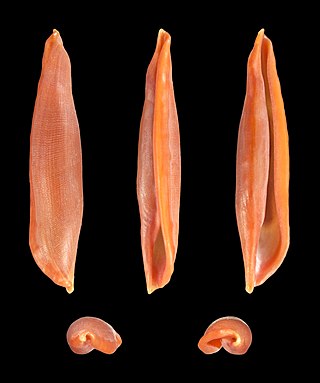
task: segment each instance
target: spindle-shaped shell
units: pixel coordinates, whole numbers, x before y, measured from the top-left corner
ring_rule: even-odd
[[[145,90],[145,98],[140,126],[138,153],[137,194],[139,206],[141,225],[141,240],[144,268],[148,294],[164,286],[170,281],[173,272],[178,244],[181,173],[180,142],[179,126],[172,77],[172,66],[170,50],[171,36],[164,30],[160,28],[155,51],[147,70]]]
[[[35,261],[42,271],[55,283],[66,288],[70,294],[74,288],[74,278],[75,264],[83,213],[82,156],[79,126],[72,93],[71,72],[70,60],[58,31],[54,30],[52,34],[46,41],[43,55],[41,75],[39,81],[34,109],[30,139],[30,162],[29,166],[30,186],[30,213],[29,242],[31,251]]]
[[[252,293],[254,287],[264,283],[280,267],[287,253],[290,239],[289,228],[289,145],[285,111],[272,43],[265,35],[262,28],[256,38],[254,46],[249,56],[247,66],[247,85],[244,103],[238,134],[236,169],[236,215],[244,262],[246,292]]]

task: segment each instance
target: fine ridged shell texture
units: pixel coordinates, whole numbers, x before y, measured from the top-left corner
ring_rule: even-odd
[[[46,41],[43,55],[41,75],[39,80],[33,116],[30,140],[30,162],[29,166],[30,188],[30,213],[29,242],[31,251],[35,261],[42,271],[55,283],[66,288],[70,294],[74,288],[74,276],[76,257],[83,213],[82,156],[79,126],[72,93],[71,74],[71,66],[69,57],[63,46],[62,40],[58,31],[54,30],[52,34]]]

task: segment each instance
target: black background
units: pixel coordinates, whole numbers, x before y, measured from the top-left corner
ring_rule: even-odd
[[[259,5],[254,7],[226,4],[224,8],[185,5],[178,11],[165,4],[143,7],[101,8],[89,3],[67,11],[62,5],[51,4],[49,10],[29,7],[7,14],[10,25],[5,34],[6,54],[4,80],[10,80],[6,103],[10,130],[11,197],[9,230],[11,235],[4,257],[9,259],[9,265],[3,273],[6,283],[3,296],[9,297],[4,332],[10,338],[6,345],[8,361],[15,360],[22,369],[11,369],[11,374],[23,372],[35,378],[58,373],[62,377],[88,374],[94,379],[127,375],[154,378],[195,373],[213,378],[218,372],[246,377],[297,371],[310,372],[314,366],[305,342],[313,337],[314,311],[317,301],[312,297],[315,281],[310,275],[317,254],[316,238],[311,232],[315,205],[313,181],[315,176],[315,152],[311,147],[316,141],[316,107],[310,90],[315,82],[314,70],[316,47],[311,40],[314,36],[311,7],[280,9]],[[251,294],[245,293],[243,265],[234,209],[236,141],[245,92],[247,59],[257,34],[262,27],[273,43],[288,123],[290,151],[290,216],[291,242],[287,256],[278,271]],[[77,256],[74,293],[70,294],[47,278],[35,264],[28,246],[29,204],[29,137],[44,44],[54,28],[59,30],[72,64],[73,93],[80,126],[83,153],[84,215]],[[174,87],[180,125],[182,166],[182,178],[179,244],[174,273],[169,284],[149,295],[146,290],[140,243],[140,222],[135,188],[139,126],[144,98],[145,73],[154,51],[159,28],[170,32]],[[86,355],[74,355],[66,341],[66,330],[75,319],[87,315],[96,316],[110,323],[121,336],[123,343],[114,355],[105,355],[95,350]],[[222,349],[215,355],[204,355],[196,345],[211,321],[226,315],[238,316],[250,325],[253,335],[252,345],[244,356],[233,356]]]

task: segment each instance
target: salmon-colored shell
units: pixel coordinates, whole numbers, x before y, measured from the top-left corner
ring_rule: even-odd
[[[211,323],[199,341],[198,346],[201,351],[206,354],[212,354],[218,352],[222,347],[231,354],[238,355],[242,355],[247,352],[252,342],[252,334],[250,328],[244,321],[237,317],[233,316],[227,316],[218,319]]]
[[[141,223],[141,241],[145,274],[148,294],[164,286],[170,281],[173,272],[178,243],[181,173],[180,138],[179,126],[174,94],[172,75],[172,67],[170,51],[171,37],[165,30],[159,29],[156,48],[146,74],[145,98],[140,126],[138,157],[137,192]]]
[[[70,60],[63,46],[62,40],[58,31],[54,30],[46,42],[42,62],[42,69],[37,91],[30,138],[30,165],[29,169],[30,183],[30,217],[29,238],[30,248],[35,261],[42,271],[55,283],[66,288],[70,294],[74,288],[74,274],[76,257],[83,213],[82,156],[79,127],[72,93]]]
[[[122,340],[120,336],[113,328],[110,324],[98,318],[88,316],[86,317],[82,317],[73,322],[69,327],[67,331],[67,342],[72,351],[77,354],[86,354],[95,349],[106,354],[113,354],[122,343]]]
[[[239,127],[237,148],[236,177],[236,214],[244,262],[246,289],[250,294],[254,287],[263,284],[280,267],[287,253],[290,239],[289,228],[289,154],[288,135],[285,112],[279,79],[277,74],[275,58],[271,41],[265,36],[263,28],[258,34],[253,48],[248,58],[247,71],[247,89]]]

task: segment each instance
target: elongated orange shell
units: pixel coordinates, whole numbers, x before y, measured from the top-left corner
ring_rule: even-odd
[[[83,213],[82,156],[79,126],[72,93],[70,60],[63,46],[62,40],[58,31],[54,30],[52,35],[46,40],[42,63],[42,69],[38,87],[34,110],[30,140],[30,165],[29,169],[30,183],[30,216],[29,239],[30,248],[35,261],[42,271],[55,283],[66,288],[70,294],[74,288],[74,274],[76,257]]]
[[[170,50],[171,36],[161,28],[158,34],[156,49],[147,70],[145,92],[145,99],[140,126],[138,156],[137,193],[141,223],[141,242],[145,274],[148,294],[157,289],[164,287],[170,280],[173,273],[178,243],[180,198],[181,174],[180,139],[179,126],[172,79],[172,67]]]
[[[275,273],[282,263],[287,253],[290,241],[289,222],[289,143],[285,111],[272,43],[265,35],[262,28],[257,36],[247,64],[247,87],[238,135],[236,173],[236,215],[244,262],[246,291],[251,293],[255,287],[264,283],[269,277]]]

